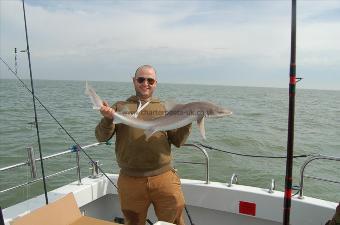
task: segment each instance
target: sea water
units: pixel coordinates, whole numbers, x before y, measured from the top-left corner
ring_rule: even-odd
[[[210,101],[233,111],[233,116],[215,119],[206,118],[206,142],[201,139],[197,126],[193,124],[192,132],[187,143],[199,142],[226,151],[243,154],[273,156],[286,156],[288,109],[288,89],[272,88],[170,84],[159,83],[155,95],[163,100],[177,101],[179,104],[194,101]],[[296,90],[294,155],[313,154],[320,154],[340,157],[340,91],[310,90]],[[39,154],[37,140],[37,134],[34,124],[34,115],[32,97],[19,81],[0,79],[0,168],[27,161],[26,147],[33,147],[37,158]],[[101,117],[100,113],[92,108],[90,100],[85,94],[85,81],[55,81],[35,80],[35,94],[44,105],[81,146],[96,143],[94,130]],[[275,159],[244,157],[207,149],[210,159],[210,180],[228,183],[233,173],[237,173],[239,184],[268,188],[272,179],[275,179],[278,190],[284,190],[286,159]],[[75,144],[40,104],[36,102],[42,154],[44,156],[67,150]],[[182,163],[179,161],[204,162],[203,154],[191,147],[173,148],[174,164],[182,178],[205,179],[205,169],[203,165]],[[125,100],[135,92],[131,83],[102,82],[89,82],[101,97],[111,104],[119,100]],[[306,178],[304,193],[306,195],[336,202],[340,201],[340,185]],[[31,197],[43,193],[43,183],[39,182],[28,186],[0,194],[0,204],[3,208]],[[117,173],[119,169],[115,160],[113,137],[111,145],[103,145],[86,150],[94,160],[99,160],[103,170],[109,173]],[[307,175],[340,181],[340,162],[323,160],[310,163],[306,170]],[[31,180],[29,168],[25,166],[20,168],[0,173],[0,191]],[[73,153],[44,161],[45,176],[75,166],[76,158]],[[47,189],[51,190],[77,179],[75,170],[47,179]],[[298,186],[300,167],[306,158],[294,158],[293,184]],[[81,172],[83,177],[89,174],[89,159],[81,153]],[[29,81],[23,81],[30,87]],[[37,169],[40,177],[41,170]]]

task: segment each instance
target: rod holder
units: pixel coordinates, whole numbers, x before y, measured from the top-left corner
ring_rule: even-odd
[[[37,172],[35,158],[33,147],[27,147],[26,150],[27,150],[28,158],[28,162],[27,162],[29,167],[30,167],[31,176],[32,178],[36,178],[37,176]]]
[[[91,172],[89,173],[91,173],[89,177],[90,178],[95,179],[102,176],[102,174],[99,174],[99,166],[102,166],[98,164],[100,163],[99,162],[98,160],[94,162],[90,162],[88,163],[92,166],[89,168]]]
[[[228,185],[228,187],[230,187],[234,184],[238,184],[238,178],[237,174],[233,173],[231,177],[230,182]]]
[[[274,179],[272,179],[271,182],[268,192],[269,193],[274,193],[275,187],[276,189],[276,184]]]

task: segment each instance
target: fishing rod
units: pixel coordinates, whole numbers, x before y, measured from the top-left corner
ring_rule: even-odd
[[[283,215],[283,225],[289,225],[290,217],[291,202],[292,190],[292,179],[293,161],[294,139],[294,128],[295,106],[296,84],[297,81],[296,76],[296,0],[292,0],[292,4],[291,27],[291,51],[290,62],[290,66],[289,97],[289,103],[288,126],[287,151],[286,167],[285,186],[284,202]]]
[[[45,199],[46,204],[48,204],[48,200],[46,182],[44,168],[42,157],[41,143],[40,140],[39,126],[38,123],[36,106],[35,99],[33,79],[32,72],[31,61],[29,45],[28,36],[27,25],[26,20],[25,5],[24,0],[22,0],[23,11],[25,28],[26,42],[26,50],[28,58],[29,66],[30,77],[31,87],[33,98],[34,115],[35,121],[35,125],[37,134],[38,144],[39,154],[41,167],[43,182],[44,189]],[[15,72],[17,73],[17,68]],[[16,49],[15,52],[16,54]]]

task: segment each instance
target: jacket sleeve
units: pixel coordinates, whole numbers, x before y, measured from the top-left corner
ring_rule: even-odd
[[[177,129],[168,131],[167,134],[170,142],[178,148],[182,146],[186,141],[191,131],[191,128],[192,124],[189,124],[185,126]]]
[[[115,124],[113,124],[113,120],[108,119],[104,117],[103,117],[99,123],[96,127],[95,132],[95,134],[97,141],[102,142],[108,141],[114,134],[115,132]],[[117,103],[112,106],[112,107],[116,112],[117,110]]]
[[[108,119],[104,117],[103,117],[99,123],[96,127],[95,132],[96,139],[100,142],[108,141],[113,135],[115,130],[115,126],[112,122],[113,120]]]

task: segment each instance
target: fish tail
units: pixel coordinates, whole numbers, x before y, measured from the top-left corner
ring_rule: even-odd
[[[99,110],[102,106],[103,105],[102,101],[99,96],[98,96],[93,88],[89,85],[87,81],[86,80],[85,94],[89,96],[91,101],[93,105],[93,109],[95,109]]]

